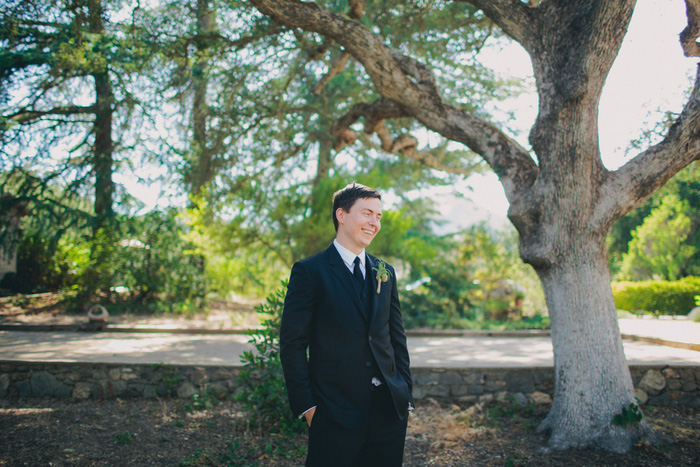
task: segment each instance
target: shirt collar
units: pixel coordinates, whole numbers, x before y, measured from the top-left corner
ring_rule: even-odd
[[[359,255],[356,255],[352,252],[346,248],[341,245],[337,240],[334,240],[333,243],[347,267],[351,269],[355,268],[354,267],[354,261],[355,257],[360,257],[360,267],[364,272],[365,266],[365,250],[363,249]]]

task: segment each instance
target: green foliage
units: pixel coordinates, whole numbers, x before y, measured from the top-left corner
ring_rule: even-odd
[[[211,389],[206,389],[202,392],[193,394],[190,399],[190,402],[184,408],[190,412],[203,411],[212,408],[219,400]]]
[[[71,272],[75,277],[73,287],[77,291],[76,306],[82,308],[95,301],[106,301],[114,312],[124,309],[153,312],[190,314],[203,309],[206,303],[206,282],[203,272],[203,258],[193,252],[193,246],[182,238],[183,226],[178,220],[177,210],[164,212],[155,211],[138,218],[121,218],[121,224],[116,224],[100,229],[91,237],[86,240],[74,238],[66,242],[66,258],[72,261]]]
[[[620,413],[615,415],[612,420],[612,424],[616,426],[625,426],[629,424],[639,423],[643,418],[643,416],[638,406],[634,403],[630,403],[629,407],[623,407]]]
[[[655,281],[651,280],[638,282],[613,282],[612,289],[616,308],[629,311],[641,311],[651,313],[660,314],[685,315],[694,307],[694,296],[700,293],[700,277],[688,277],[678,281]]]
[[[123,445],[128,445],[132,443],[135,439],[137,435],[131,432],[126,432],[115,435],[115,440],[118,444]]]
[[[266,302],[256,307],[256,312],[263,316],[261,328],[249,331],[252,338],[250,342],[255,346],[256,351],[246,351],[240,356],[245,368],[240,373],[239,382],[242,392],[237,396],[250,411],[252,421],[268,427],[271,431],[285,435],[290,435],[303,429],[304,423],[293,416],[289,407],[279,351],[279,339],[280,327],[287,282],[283,282],[282,287],[268,296]]]
[[[542,290],[534,271],[519,259],[515,234],[511,231],[493,232],[483,225],[475,225],[458,235],[432,243],[440,254],[411,272],[414,280],[424,278],[428,280],[424,285],[401,293],[402,307],[406,327],[412,329],[424,327],[443,329],[492,329],[508,322],[508,329],[519,328],[521,323],[523,328],[541,328],[549,326],[542,317],[546,312]],[[524,304],[519,303],[521,298]]]
[[[461,264],[453,264],[438,262],[424,268],[425,274],[430,278],[429,282],[410,290],[402,291],[401,295],[402,311],[405,328],[410,329],[425,328],[448,329],[462,328],[465,317],[475,319],[475,308],[469,297],[477,287],[472,281],[470,271],[467,267]]]
[[[37,232],[21,236],[17,245],[17,274],[8,274],[2,281],[1,286],[14,292],[23,294],[55,291],[62,287],[67,274],[68,265],[60,256],[55,245]]]
[[[622,263],[620,273],[621,278],[630,280],[651,279],[675,280],[681,277],[687,266],[689,260],[696,252],[694,246],[685,243],[691,229],[690,208],[687,202],[683,202],[675,195],[670,194],[663,198],[660,205],[647,216],[641,226],[632,232],[632,239],[629,244],[629,251],[622,256]]]
[[[610,260],[611,271],[614,277],[625,278],[620,273],[625,256],[633,256],[627,259],[629,269],[625,273],[628,278],[637,279],[651,278],[655,274],[658,278],[665,279],[670,265],[672,270],[679,270],[677,278],[692,275],[700,276],[700,210],[691,208],[700,205],[700,165],[696,162],[680,171],[641,206],[618,220],[612,227],[607,238],[608,253]],[[690,229],[686,233],[682,242],[677,238],[663,238],[663,236],[672,237],[679,233],[670,231],[666,225],[662,225],[657,233],[649,224],[646,232],[642,228],[642,235],[647,242],[636,241],[637,252],[632,252],[633,232],[641,228],[655,210],[657,218],[652,222],[663,224],[662,213],[672,211],[669,219],[672,228],[681,228],[684,221],[674,222],[673,206],[680,208],[681,215],[690,219]],[[651,248],[668,249],[670,245],[680,250],[682,258],[672,258],[661,256]],[[657,129],[657,139],[665,133],[666,127]],[[662,210],[661,206],[668,196],[672,196]],[[670,201],[674,198],[678,199],[680,204]],[[645,256],[660,256],[656,258],[645,258]],[[636,269],[644,276],[639,278]],[[670,124],[669,119],[663,124]],[[644,251],[645,246],[649,251]]]

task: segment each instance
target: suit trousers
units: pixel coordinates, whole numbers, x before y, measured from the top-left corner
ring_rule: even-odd
[[[398,467],[402,466],[408,414],[402,420],[398,417],[388,388],[384,384],[372,389],[369,410],[360,426],[356,429],[349,429],[329,418],[319,406],[315,412],[309,432],[308,455],[306,461],[307,467]]]

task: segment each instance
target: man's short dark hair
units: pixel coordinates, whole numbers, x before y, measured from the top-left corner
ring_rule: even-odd
[[[354,182],[334,193],[333,198],[332,220],[337,233],[339,224],[336,215],[337,208],[342,208],[345,212],[349,212],[351,208],[358,199],[375,198],[381,200],[381,195],[375,190],[369,187]]]

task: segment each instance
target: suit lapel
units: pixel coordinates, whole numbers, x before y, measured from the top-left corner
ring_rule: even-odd
[[[361,301],[356,289],[352,282],[352,278],[347,268],[335,246],[331,245],[328,249],[329,264],[330,268],[341,286],[352,299],[355,304],[360,315],[365,316],[361,311],[362,307]]]
[[[367,269],[366,271],[370,278],[369,284],[371,285],[369,290],[371,306],[370,317],[370,323],[372,322],[376,314],[378,307],[379,302],[378,297],[376,293],[376,283],[373,270],[376,266],[375,259],[370,254],[366,254]]]

